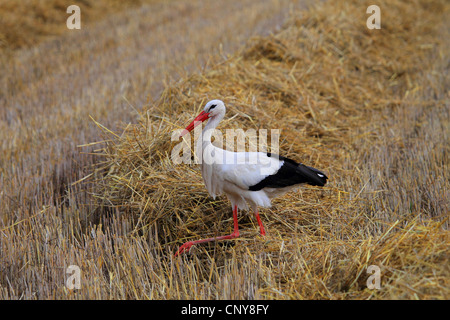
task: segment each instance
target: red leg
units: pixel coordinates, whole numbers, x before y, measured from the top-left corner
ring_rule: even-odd
[[[260,233],[263,237],[264,236],[266,235],[264,227],[262,222],[260,218],[258,210],[255,211],[256,218],[260,227]]]
[[[233,213],[234,226],[234,230],[232,234],[228,235],[210,238],[193,241],[189,241],[180,246],[178,250],[175,254],[175,256],[177,256],[182,253],[184,252],[188,252],[192,246],[197,244],[202,243],[221,240],[227,240],[239,237],[239,233],[237,215],[237,206],[234,206]]]

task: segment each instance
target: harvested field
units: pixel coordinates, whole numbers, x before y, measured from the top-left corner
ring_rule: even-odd
[[[381,30],[368,30],[366,9],[371,3],[356,1],[325,2],[302,8],[293,6],[282,28],[250,39],[237,50],[233,40],[234,19],[219,35],[212,31],[201,36],[210,40],[221,39],[234,54],[226,57],[214,49],[206,68],[194,72],[191,59],[211,48],[201,37],[192,39],[195,48],[185,44],[189,59],[174,54],[174,60],[187,66],[177,81],[168,81],[165,86],[138,73],[138,79],[129,79],[125,88],[116,79],[133,68],[133,64],[93,83],[95,90],[69,108],[61,108],[63,90],[58,91],[55,83],[48,100],[37,107],[36,118],[24,116],[26,99],[40,95],[39,86],[29,87],[21,77],[0,77],[9,86],[1,101],[8,106],[0,115],[1,154],[0,298],[9,299],[449,299],[450,291],[448,211],[449,185],[449,23],[447,18],[450,7],[446,1],[379,1],[382,15]],[[195,247],[188,253],[174,259],[173,252],[185,241],[229,233],[232,227],[231,208],[225,197],[212,199],[206,191],[197,165],[174,165],[169,156],[177,142],[170,139],[173,131],[184,127],[211,98],[224,100],[228,114],[219,129],[225,134],[226,128],[281,129],[280,154],[325,171],[330,181],[324,188],[305,187],[275,200],[272,208],[260,210],[268,236],[260,237],[254,216],[240,212],[240,238]],[[281,15],[288,2],[268,1],[262,6],[252,6],[254,30],[258,31],[258,17],[275,17],[275,7]],[[81,289],[71,291],[65,287],[66,269],[71,264],[81,268]],[[380,289],[367,288],[368,268],[373,265],[380,268]],[[130,40],[112,36],[115,56]],[[177,68],[165,63],[152,77],[168,75]],[[23,56],[4,63],[5,68],[21,69]],[[62,59],[56,72],[62,76],[67,73]],[[98,64],[95,75],[115,64]],[[145,92],[158,97],[146,100],[136,92]],[[124,55],[131,60],[139,58],[130,52]],[[76,85],[86,90],[80,77]],[[136,53],[143,43],[135,41]],[[197,63],[204,66],[207,55]],[[101,106],[95,114],[92,106]],[[119,124],[122,115],[128,121]],[[80,63],[87,57],[80,53]],[[52,111],[52,118],[42,114]],[[39,82],[41,75],[31,80]]]

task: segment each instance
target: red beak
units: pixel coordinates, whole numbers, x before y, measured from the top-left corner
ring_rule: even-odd
[[[204,121],[209,118],[209,114],[211,113],[205,113],[207,112],[203,111],[184,129],[180,135],[180,137],[181,137],[192,131],[193,129],[199,125]]]

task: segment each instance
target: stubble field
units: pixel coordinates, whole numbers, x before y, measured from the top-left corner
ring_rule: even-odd
[[[379,1],[382,15],[381,30],[369,30],[366,25],[368,3],[361,1],[338,1],[310,4],[287,1],[135,1],[104,11],[101,5],[81,8],[88,13],[86,27],[78,32],[57,29],[62,20],[53,21],[50,12],[62,10],[65,24],[65,1],[52,1],[40,9],[50,17],[27,17],[22,30],[10,26],[0,33],[2,49],[0,83],[0,298],[5,299],[449,299],[450,291],[448,214],[449,76],[449,4],[445,1]],[[196,165],[174,165],[169,156],[177,142],[171,141],[172,130],[183,128],[209,99],[222,99],[227,106],[227,117],[219,128],[281,129],[280,154],[321,169],[331,178],[325,188],[305,187],[276,200],[272,208],[260,210],[268,236],[260,237],[253,214],[240,213],[241,236],[235,240],[196,246],[190,253],[174,259],[173,252],[185,241],[229,233],[232,227],[231,208],[225,197],[209,198]],[[77,265],[81,271],[81,289],[69,290],[66,285],[68,266]],[[380,267],[380,289],[367,288],[368,266]]]

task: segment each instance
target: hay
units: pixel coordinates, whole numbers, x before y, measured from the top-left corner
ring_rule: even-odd
[[[56,35],[60,35],[67,31],[66,21],[69,16],[66,12],[67,8],[74,3],[66,0],[31,0],[18,2],[16,1],[6,0],[0,3],[0,13],[2,13],[2,18],[0,22],[0,49],[2,54],[7,54],[14,50],[26,47],[31,47],[41,42],[50,39]],[[144,1],[138,0],[116,1],[93,1],[88,0],[77,3],[83,15],[83,26],[102,19],[107,15],[120,11],[128,7],[137,6]]]
[[[229,298],[449,298],[448,238],[445,200],[417,201],[416,195],[389,199],[389,193],[403,192],[384,189],[388,181],[382,178],[379,185],[374,184],[377,172],[371,172],[370,161],[384,145],[378,134],[384,133],[383,121],[402,107],[407,109],[422,108],[427,99],[423,73],[440,66],[429,59],[433,51],[441,50],[439,23],[449,8],[445,1],[382,1],[382,30],[368,30],[360,1],[339,1],[317,6],[292,18],[280,32],[267,37],[254,39],[236,55],[200,74],[192,75],[167,88],[158,101],[146,107],[138,124],[127,126],[121,135],[102,128],[107,146],[97,153],[105,159],[90,177],[95,186],[91,191],[98,203],[99,211],[133,216],[135,222],[133,235],[158,238],[167,257],[184,241],[231,233],[231,207],[223,196],[213,201],[207,193],[196,165],[174,165],[169,157],[176,142],[171,141],[171,131],[184,127],[207,101],[214,98],[223,100],[227,106],[227,117],[220,127],[226,140],[225,128],[281,129],[281,154],[324,171],[331,178],[324,188],[306,187],[275,200],[273,208],[261,211],[268,235],[265,239],[257,237],[258,229],[252,216],[240,215],[241,237],[236,240],[192,248],[192,254],[182,258],[187,272],[196,272],[197,281],[206,280],[216,283],[216,288],[231,286],[224,277],[231,268],[248,271],[258,267],[258,272],[245,274],[254,287],[252,294],[236,291]],[[380,265],[383,276],[383,290],[371,291],[365,287],[367,266]],[[449,164],[445,152],[438,148],[431,151],[437,163]],[[445,95],[434,99],[433,105],[438,113],[447,107]],[[448,191],[448,175],[440,170],[444,178],[440,183]],[[214,272],[205,270],[212,260],[219,267]],[[412,124],[405,123],[404,131]],[[391,178],[395,171],[386,173]],[[236,266],[236,259],[243,261]]]

